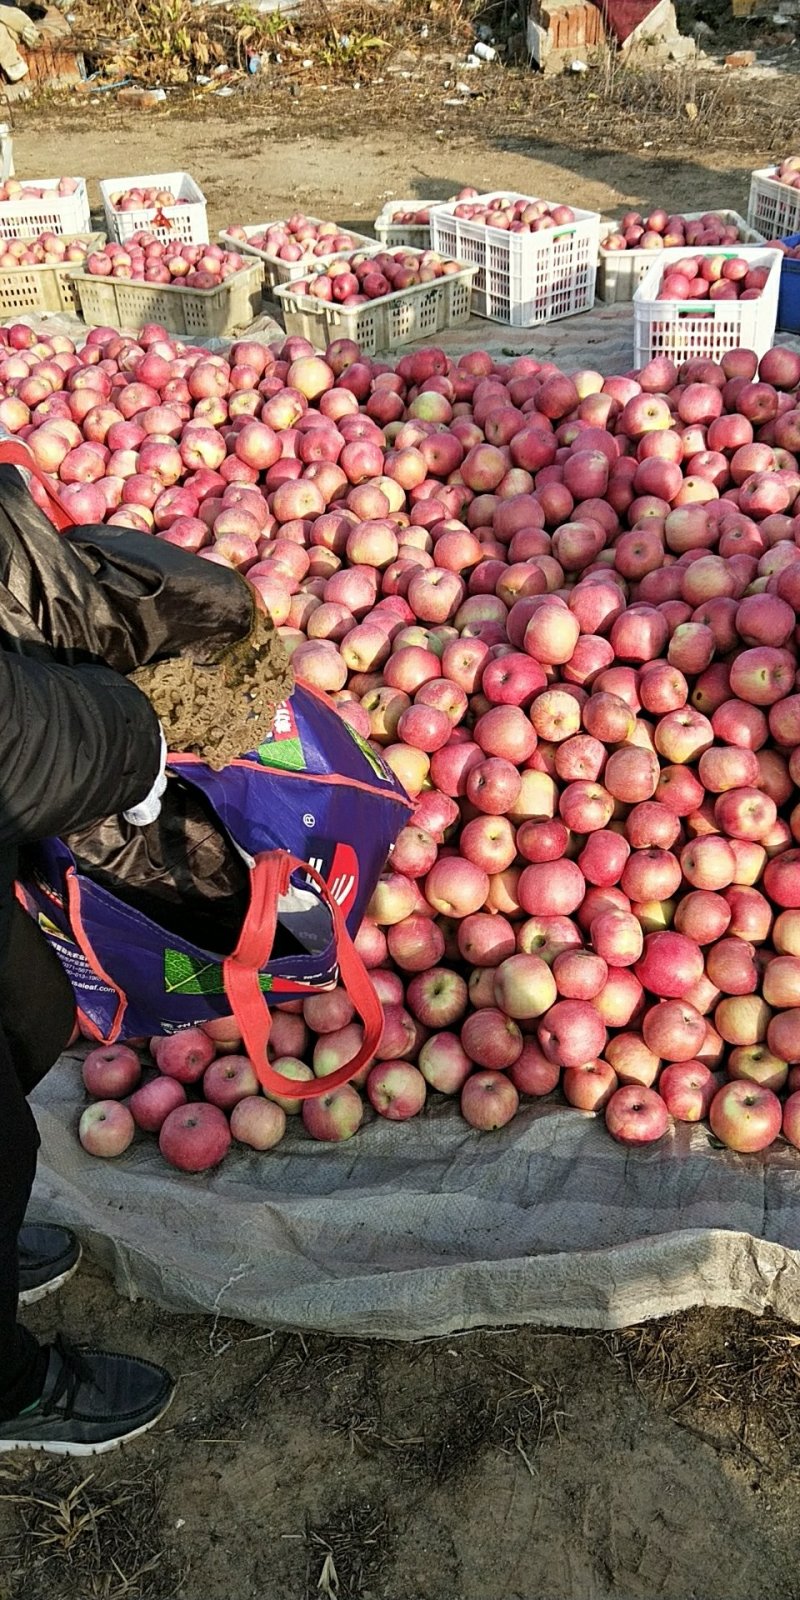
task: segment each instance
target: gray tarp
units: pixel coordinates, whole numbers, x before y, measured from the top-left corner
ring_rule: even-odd
[[[141,1138],[116,1162],[89,1158],[77,1143],[76,1124],[83,1099],[78,1056],[66,1055],[38,1091],[34,1103],[43,1141],[36,1214],[75,1226],[125,1294],[147,1296],[175,1310],[211,1311],[267,1326],[411,1339],[482,1326],[539,1323],[610,1329],[696,1305],[729,1305],[758,1313],[770,1307],[789,1321],[800,1322],[800,1153],[780,1144],[765,1157],[739,1157],[712,1147],[706,1129],[681,1127],[656,1146],[630,1152],[611,1142],[600,1120],[554,1103],[531,1104],[503,1131],[481,1135],[464,1125],[455,1107],[441,1101],[410,1125],[368,1118],[355,1140],[339,1145],[314,1144],[292,1118],[287,1139],[267,1156],[235,1150],[214,1175],[185,1178],[164,1165],[153,1138]]]

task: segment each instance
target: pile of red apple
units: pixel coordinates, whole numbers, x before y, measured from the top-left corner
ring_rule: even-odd
[[[236,225],[228,227],[224,233],[236,242],[246,243],[277,260],[292,263],[330,254],[346,252],[355,248],[358,241],[335,222],[314,222],[301,213],[296,213],[285,221],[272,224],[261,232],[248,234],[244,228]]]
[[[800,689],[798,674],[800,579],[800,355],[733,350],[720,362],[654,360],[636,374],[564,373],[527,355],[506,364],[479,350],[452,361],[436,348],[404,354],[393,369],[340,339],[321,357],[302,339],[236,343],[225,357],[179,343],[152,326],[134,338],[96,328],[82,349],[16,324],[0,330],[0,423],[26,441],[79,520],[136,526],[246,572],[282,633],[299,677],[328,692],[342,717],[379,749],[415,801],[415,817],[399,836],[357,941],[386,1010],[386,1030],[365,1091],[379,1114],[407,1118],[433,1093],[455,1095],[473,1127],[500,1127],[524,1098],[558,1094],[581,1111],[602,1111],[613,1136],[633,1145],[667,1134],[673,1120],[708,1119],[715,1134],[734,1150],[761,1150],[782,1132],[799,1144],[800,1050]],[[354,1056],[362,1036],[346,997],[337,990],[275,1011],[270,1054],[284,1077],[326,1074]],[[184,1101],[170,1107],[192,1132],[211,1120],[222,1144],[245,1129],[249,1142],[270,1141],[276,1120],[245,1068],[228,1062],[197,1088],[212,1059],[204,1044]],[[347,1086],[303,1107],[306,1130],[329,1139],[353,1134],[364,1110],[357,1088]],[[154,1125],[184,1068],[167,1064],[198,1041],[193,1033],[157,1044]],[[217,1075],[248,1103],[223,1137]],[[226,1023],[216,1025],[222,1059],[242,1052]]]
[[[454,215],[463,220],[516,233],[536,232],[566,225],[575,221],[575,214],[572,208],[563,204],[551,204],[543,200],[523,198],[513,200],[501,195],[488,200],[460,199],[454,209]]]
[[[424,207],[416,208],[393,210],[389,226],[403,225],[422,226],[430,224],[430,203]],[[467,187],[461,189],[455,199],[460,202],[477,198],[478,192],[475,188]]]
[[[785,159],[777,165],[774,171],[768,175],[775,180],[792,188],[800,188],[800,156],[792,156]]]
[[[740,229],[734,224],[726,223],[723,217],[715,213],[707,213],[695,220],[681,214],[669,214],[663,209],[657,209],[645,218],[637,211],[630,211],[623,216],[618,230],[609,234],[601,241],[604,250],[621,251],[628,249],[641,249],[654,250],[701,246],[721,247],[735,243],[741,239]]]
[[[187,205],[191,202],[176,195],[170,188],[143,187],[133,187],[127,190],[116,192],[109,198],[113,209],[120,212],[168,208]]]
[[[136,1050],[127,1044],[92,1049],[83,1062],[83,1083],[90,1101],[79,1122],[79,1140],[89,1154],[106,1159],[123,1154],[138,1132],[158,1136],[160,1151],[169,1164],[185,1172],[201,1172],[219,1164],[234,1143],[264,1153],[279,1143],[287,1130],[287,1116],[301,1113],[301,1103],[296,1098],[263,1096],[251,1061],[241,1051],[242,1041],[232,1018],[150,1041],[150,1062],[142,1069],[142,1040]],[[331,1074],[348,1056],[348,1049],[360,1042],[360,1028],[352,1022],[354,1009],[342,990],[335,990],[275,1014],[270,1050],[283,1076],[297,1082]],[[426,1100],[426,1080],[406,1062],[389,1059],[364,1069],[356,1080],[377,1112],[397,1121],[419,1113]],[[353,1136],[361,1125],[365,1108],[356,1087],[348,1085],[332,1094],[302,1101],[302,1123],[310,1137],[331,1143]],[[385,1036],[388,1049],[394,1046],[390,1005]]]
[[[293,292],[329,302],[334,302],[347,306],[357,306],[418,285],[432,282],[462,270],[462,265],[432,250],[417,251],[406,248],[372,254],[357,253],[331,262],[310,279],[299,280],[292,285]]]
[[[794,260],[800,260],[800,243],[793,245],[784,240],[774,240],[769,242],[768,248],[780,250],[785,257]]]
[[[123,243],[111,241],[90,255],[86,264],[86,271],[93,276],[206,290],[213,289],[249,264],[240,254],[226,250],[216,244],[181,244],[161,241],[150,231],[138,231]]]
[[[87,240],[45,232],[32,239],[3,239],[0,235],[0,268],[4,269],[25,266],[43,265],[50,266],[63,266],[69,264],[81,264],[85,260],[89,247]]]
[[[660,301],[678,301],[706,299],[747,300],[759,299],[769,276],[769,267],[754,266],[745,258],[720,255],[698,255],[677,260],[666,266],[656,298]]]
[[[430,222],[430,208],[427,206],[419,209],[398,210],[392,212],[390,226],[427,226]]]
[[[79,179],[63,176],[56,184],[45,187],[23,184],[13,176],[0,182],[0,202],[12,202],[49,199],[55,197],[61,198],[68,197],[76,193],[79,187]]]

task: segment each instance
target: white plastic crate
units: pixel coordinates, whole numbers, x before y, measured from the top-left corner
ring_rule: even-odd
[[[196,244],[209,243],[205,196],[188,173],[179,171],[139,176],[106,179],[99,182],[109,239],[123,242],[141,230],[151,231],[160,241]],[[140,187],[170,190],[177,198],[190,202],[185,205],[124,211],[117,211],[111,203],[111,195]]]
[[[470,318],[472,281],[476,270],[472,265],[461,265],[458,272],[387,295],[363,305],[348,307],[297,293],[295,284],[281,285],[275,292],[282,309],[287,334],[296,334],[306,338],[318,349],[323,349],[336,338],[352,339],[369,355],[391,350],[412,342],[428,338],[444,329],[465,324]],[[407,247],[410,254],[422,254]]]
[[[600,214],[574,208],[575,222],[534,233],[514,233],[455,217],[456,201],[434,207],[431,212],[431,237],[434,250],[478,266],[473,292],[473,313],[514,327],[532,327],[590,310],[594,302],[599,241]],[[495,191],[494,195],[477,196],[476,204],[500,196],[505,200],[535,199],[507,191]]]
[[[79,303],[74,281],[76,272],[80,271],[82,263],[65,263],[58,264],[21,265],[11,268],[0,268],[0,320],[25,312],[57,313],[64,312],[79,314]],[[105,234],[97,233],[69,235],[70,243],[79,240],[90,246],[87,254],[105,244]]]
[[[753,350],[761,358],[771,346],[776,326],[782,256],[780,251],[755,247],[731,248],[727,250],[674,248],[660,251],[634,295],[634,367],[639,368],[656,356],[668,356],[678,364],[697,357],[718,361],[727,352],[739,346]],[[660,301],[656,299],[665,268],[669,263],[690,256],[741,256],[753,266],[769,266],[769,276],[760,298],[748,301],[728,300]]]
[[[50,231],[59,235],[72,234],[88,234],[91,230],[91,224],[86,179],[77,178],[78,187],[72,195],[58,197],[57,190],[60,179],[31,178],[22,180],[25,184],[48,191],[44,198],[0,202],[0,238],[34,238],[43,232]]]
[[[78,273],[74,279],[83,319],[89,325],[123,328],[136,332],[149,322],[160,324],[171,334],[204,337],[224,337],[246,328],[261,311],[262,277],[260,264],[254,261],[216,287],[207,290],[189,289],[179,284],[159,285]]]
[[[752,171],[748,208],[748,225],[758,230],[766,240],[783,238],[800,230],[800,189],[793,188],[777,180],[774,167]]]
[[[425,249],[430,247],[431,232],[430,223],[419,224],[399,223],[394,220],[398,213],[431,209],[438,202],[422,200],[399,200],[386,205],[374,223],[375,235],[384,247],[389,249],[408,246]]]
[[[306,276],[308,272],[335,259],[351,254],[356,250],[377,252],[381,247],[375,238],[358,234],[349,229],[341,228],[354,242],[346,251],[330,252],[320,256],[310,256],[295,262],[287,262],[248,243],[251,237],[277,225],[273,221],[244,227],[248,242],[236,240],[224,231],[219,233],[218,240],[227,250],[255,256],[264,263],[264,283],[270,289]],[[323,220],[315,217],[307,217],[308,221],[316,224]]]
[[[630,301],[637,287],[657,257],[666,252],[644,249],[630,249],[623,251],[606,250],[602,242],[611,233],[618,231],[620,223],[603,219],[601,223],[597,288],[597,298],[607,304],[613,304]],[[740,243],[747,245],[765,244],[765,240],[761,233],[750,227],[737,212],[726,209],[720,209],[715,212],[725,223],[737,226],[740,233]],[[688,221],[700,220],[705,213],[683,213]],[[684,253],[692,253],[703,246],[686,246]],[[735,246],[724,246],[726,250]]]

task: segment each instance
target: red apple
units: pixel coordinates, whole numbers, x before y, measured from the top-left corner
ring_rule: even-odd
[[[206,1104],[188,1104],[176,1108],[167,1115],[159,1133],[159,1148],[165,1160],[180,1171],[188,1173],[197,1173],[209,1170],[221,1162],[229,1150],[231,1137],[227,1119],[218,1107]]]
[[[782,1123],[781,1103],[773,1092],[746,1081],[739,1080],[726,1084],[717,1092],[710,1106],[709,1119],[711,1129],[718,1139],[730,1149],[743,1153],[752,1153],[768,1148],[780,1134]]]
[[[460,1110],[463,1117],[470,1126],[480,1131],[490,1131],[505,1126],[515,1115],[519,1105],[519,1096],[513,1084],[503,1073],[494,1071],[475,1072],[467,1079],[461,1092]]]
[[[605,1120],[608,1131],[618,1142],[630,1146],[637,1146],[651,1143],[663,1137],[669,1128],[669,1114],[666,1106],[660,1095],[652,1089],[642,1087],[638,1085],[628,1085],[620,1088],[611,1096],[605,1108]]]
[[[95,1098],[101,1100],[122,1099],[133,1091],[141,1078],[141,1065],[138,1057],[133,1050],[123,1045],[100,1046],[89,1052],[83,1063],[83,1081],[87,1092]]]

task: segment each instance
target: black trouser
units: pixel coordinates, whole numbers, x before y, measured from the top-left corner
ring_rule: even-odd
[[[56,1061],[68,1041],[74,1022],[74,996],[61,966],[35,923],[15,904],[9,947],[0,969],[0,1419],[13,1416],[40,1396],[48,1358],[31,1334],[17,1322],[18,1282],[17,1240],[34,1180],[39,1137],[26,1097]]]

